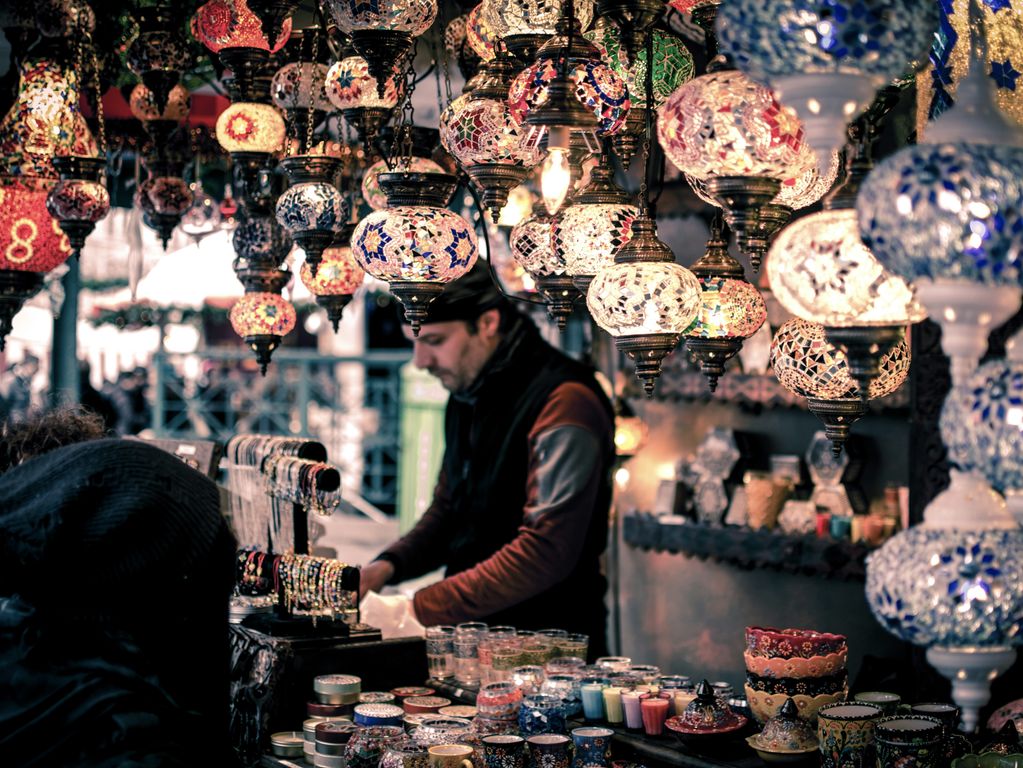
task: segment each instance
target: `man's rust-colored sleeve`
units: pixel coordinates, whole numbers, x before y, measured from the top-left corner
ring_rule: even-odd
[[[604,451],[612,431],[611,419],[595,394],[583,384],[571,382],[556,387],[530,431],[528,473],[524,479],[527,491],[523,521],[515,538],[476,566],[418,591],[413,600],[418,621],[426,625],[454,623],[490,615],[545,591],[567,577],[577,565],[600,486]]]

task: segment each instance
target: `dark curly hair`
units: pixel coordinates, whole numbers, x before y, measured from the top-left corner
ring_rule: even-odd
[[[34,457],[67,445],[107,437],[107,431],[102,417],[89,409],[77,405],[58,407],[16,422],[0,424],[0,474]]]

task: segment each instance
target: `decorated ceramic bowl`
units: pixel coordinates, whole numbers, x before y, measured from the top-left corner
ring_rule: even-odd
[[[777,750],[765,748],[760,740],[760,733],[747,737],[746,742],[756,751],[758,755],[764,762],[771,763],[790,763],[801,762],[816,755],[819,752],[816,746],[803,750]]]
[[[721,738],[734,734],[743,728],[748,722],[747,718],[735,712],[717,697],[708,681],[704,680],[697,686],[696,697],[681,714],[668,718],[665,724],[666,728],[674,733],[683,743]]]
[[[996,732],[1000,731],[1007,721],[1013,721],[1017,730],[1023,735],[1023,697],[1010,702],[997,709],[989,718],[987,724],[988,731]]]
[[[773,658],[791,658],[795,657],[808,658],[847,651],[846,636],[803,629],[779,629],[767,627],[746,627],[746,651],[752,655]]]
[[[1003,754],[990,752],[977,755],[971,754],[958,758],[952,762],[951,768],[1023,768],[1023,753]]]
[[[843,670],[837,674],[820,677],[788,678],[762,677],[751,673],[747,673],[747,683],[753,690],[789,696],[800,694],[810,696],[816,696],[824,694],[832,694],[848,687],[848,674]]]
[[[744,655],[747,671],[763,677],[780,678],[797,678],[818,677],[836,674],[847,668],[847,650],[843,649],[834,653],[807,658],[799,657],[788,658],[759,656],[746,651]]]
[[[812,723],[816,722],[817,712],[824,706],[845,701],[849,692],[845,688],[832,694],[813,696],[798,694],[791,697],[754,690],[747,684],[744,688],[750,708],[756,720],[762,724],[778,713],[787,698],[792,698],[799,710],[799,717]]]

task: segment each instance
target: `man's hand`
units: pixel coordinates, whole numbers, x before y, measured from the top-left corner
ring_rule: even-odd
[[[370,563],[361,569],[360,586],[360,599],[366,595],[369,591],[379,592],[382,587],[387,584],[394,575],[394,568],[393,564],[385,560],[379,560]]]

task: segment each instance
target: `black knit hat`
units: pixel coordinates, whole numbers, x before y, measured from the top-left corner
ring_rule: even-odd
[[[124,609],[146,610],[137,603],[148,594],[157,600],[204,580],[208,574],[216,574],[219,582],[229,571],[235,543],[219,510],[219,493],[213,482],[168,453],[137,440],[117,439],[93,441],[65,447],[31,460],[0,476],[0,594],[20,594],[42,608],[57,606],[66,611],[121,613]],[[224,594],[225,584],[205,584],[210,593]]]
[[[441,322],[457,320],[475,320],[485,311],[496,308],[508,309],[511,304],[497,287],[484,260],[478,259],[471,270],[464,275],[446,285],[443,292],[428,305],[426,323]]]

